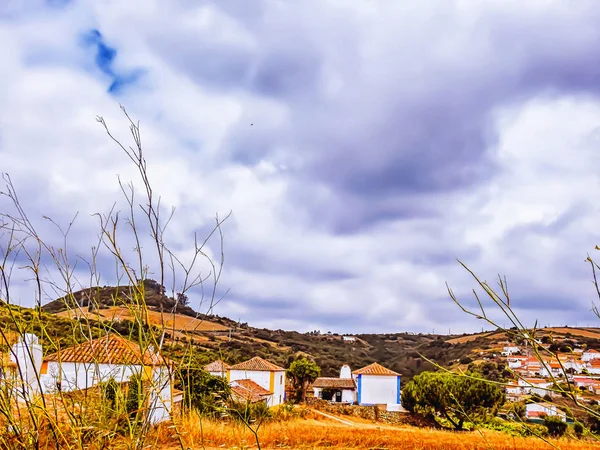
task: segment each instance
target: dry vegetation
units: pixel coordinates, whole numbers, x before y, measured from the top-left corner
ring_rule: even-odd
[[[178,331],[186,331],[190,332],[199,331],[227,331],[229,327],[203,319],[199,319],[176,313],[170,313],[148,310],[147,316],[151,324]],[[73,309],[60,312],[55,315],[60,317],[71,318],[78,318],[83,316],[90,319],[97,320],[119,321],[120,320],[134,320],[134,315],[131,308],[123,307],[111,307],[109,308],[91,312],[81,309],[77,310]]]
[[[267,423],[263,424],[259,430],[261,448],[301,448],[305,449],[334,448],[350,448],[430,450],[465,450],[469,449],[520,450],[547,450],[554,446],[564,450],[600,449],[600,444],[563,439],[559,440],[552,439],[547,443],[536,437],[515,437],[495,431],[455,432],[386,425],[360,424],[353,428],[330,420],[309,419]],[[185,431],[184,442],[191,448],[256,448],[254,437],[243,425],[222,422],[202,421],[196,416],[188,416],[182,420],[180,428]],[[168,429],[157,431],[162,437],[156,442],[164,448],[174,448]]]

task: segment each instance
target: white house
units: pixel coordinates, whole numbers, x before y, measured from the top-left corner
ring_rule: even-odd
[[[525,394],[524,393],[523,386],[522,386],[517,383],[513,382],[506,384],[505,389],[506,395],[508,400],[514,401],[519,399],[521,395]]]
[[[257,385],[268,391],[270,396],[265,399],[268,406],[275,406],[281,404],[285,401],[285,369],[259,357],[254,358],[230,367],[227,372],[227,379],[233,387],[233,383],[242,380],[250,380]]]
[[[231,381],[231,388],[233,397],[239,401],[254,403],[264,401],[267,405],[272,397],[271,392],[249,379]]]
[[[600,354],[597,350],[591,349],[583,352],[581,357],[582,361],[586,362],[590,361],[594,359],[600,359]]]
[[[503,351],[500,353],[504,356],[512,355],[513,354],[518,353],[520,352],[520,348],[514,344],[508,342],[504,344]]]
[[[566,421],[566,414],[560,410],[553,404],[543,402],[545,403],[531,403],[526,405],[526,409],[525,416],[528,419],[541,419],[545,416],[557,416],[561,418],[561,420]]]
[[[181,400],[181,395],[174,396],[173,378],[171,374],[172,363],[161,355],[150,346],[142,351],[139,344],[113,334],[109,334],[100,338],[65,349],[45,357],[39,371],[43,393],[52,393],[87,389],[112,378],[118,383],[128,382],[134,373],[141,376],[147,387],[147,406],[150,422],[155,424],[169,419],[175,403]]]
[[[357,386],[357,400],[359,405],[386,405],[388,410],[399,410],[401,403],[401,375],[384,367],[376,362],[361,369],[352,372],[352,376]]]
[[[520,368],[524,366],[526,363],[528,358],[527,356],[519,355],[509,355],[507,358],[507,364],[509,368],[514,369]]]
[[[518,385],[522,387],[523,393],[528,394],[536,394],[542,397],[551,391],[548,390],[552,387],[552,382],[545,379],[537,378],[519,378]]]
[[[344,336],[342,337],[343,341],[350,342],[354,342],[356,341],[356,337],[352,336]]]
[[[341,367],[339,378],[331,377],[318,377],[312,385],[314,397],[338,403],[355,403],[357,396],[357,390],[355,382],[352,377],[351,369],[347,364]]]
[[[230,368],[229,365],[220,360],[216,360],[205,366],[204,365],[204,370],[210,373],[211,375],[226,378],[227,372]]]
[[[585,364],[585,367],[589,374],[600,374],[600,359],[592,359]]]

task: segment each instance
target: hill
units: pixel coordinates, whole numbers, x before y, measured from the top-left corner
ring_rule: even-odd
[[[145,285],[145,299],[148,309],[146,316],[150,325],[165,331],[168,354],[175,359],[182,354],[187,344],[192,344],[195,355],[203,362],[218,357],[229,363],[237,363],[254,356],[260,356],[286,367],[294,360],[301,356],[311,356],[321,368],[324,376],[337,376],[340,365],[348,364],[353,368],[358,368],[376,361],[402,374],[406,380],[425,370],[434,368],[428,360],[447,368],[466,367],[469,363],[492,359],[495,354],[499,358],[503,342],[509,338],[503,330],[458,336],[406,333],[368,334],[357,334],[354,341],[345,341],[342,335],[335,334],[303,333],[293,331],[260,329],[221,317],[198,314],[188,306],[182,305],[164,294],[156,282],[148,279]],[[116,330],[126,331],[131,329],[136,306],[132,300],[132,289],[125,287],[99,287],[76,292],[70,299],[77,302],[70,309],[67,300],[59,299],[44,305],[42,309],[63,320],[72,320],[84,317],[93,323],[107,325]],[[600,349],[600,329],[563,327],[537,330],[538,336],[551,336],[555,339],[574,339],[578,344]]]

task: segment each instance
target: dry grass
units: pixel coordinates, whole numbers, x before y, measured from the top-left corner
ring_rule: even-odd
[[[499,432],[483,430],[483,435],[478,432],[453,432],[402,426],[357,424],[355,428],[331,421],[312,418],[280,422],[264,423],[259,430],[261,448],[298,448],[303,449],[342,448],[420,450],[465,450],[470,449],[519,450],[545,450],[553,447],[549,444],[535,437],[527,438],[515,437]],[[254,436],[243,425],[226,422],[201,421],[197,416],[183,418],[178,428],[183,431],[184,443],[192,449],[201,448],[256,448]],[[600,444],[563,439],[550,441],[555,447],[565,450],[600,449]],[[165,427],[158,432],[157,446],[164,449],[177,448],[172,429]]]
[[[174,329],[178,331],[228,331],[227,327],[223,325],[205,320],[201,320],[180,314],[161,313],[157,311],[148,311],[148,317],[151,323],[158,326]],[[68,318],[77,318],[81,316],[96,320],[133,320],[133,315],[131,309],[124,307],[113,307],[95,312],[89,312],[86,310],[66,310],[55,315]]]

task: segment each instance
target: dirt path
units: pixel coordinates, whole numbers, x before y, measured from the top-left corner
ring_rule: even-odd
[[[339,418],[333,415],[317,410],[313,410],[314,413],[321,415],[330,419],[338,422],[348,426],[356,427],[359,425],[358,424],[348,421]]]

